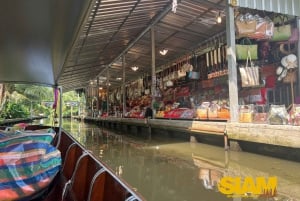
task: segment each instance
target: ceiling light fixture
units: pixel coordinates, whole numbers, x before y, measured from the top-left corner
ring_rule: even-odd
[[[140,68],[136,66],[132,66],[131,69],[134,71],[136,71]]]
[[[123,79],[121,77],[117,77],[119,78],[117,78],[115,79],[119,81]]]
[[[221,12],[219,10],[217,17],[216,16],[216,21],[219,25],[222,21]]]
[[[165,55],[169,52],[168,51],[167,49],[163,49],[159,51],[160,54],[164,56]]]

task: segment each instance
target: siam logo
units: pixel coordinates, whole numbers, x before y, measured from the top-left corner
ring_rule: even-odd
[[[255,177],[257,178],[249,177],[245,177],[243,181],[241,177],[223,177],[218,184],[218,190],[223,194],[227,195],[227,197],[251,197],[255,198],[260,197],[268,197],[266,198],[274,197],[276,196],[277,182],[277,177],[271,177],[267,178],[263,177]]]

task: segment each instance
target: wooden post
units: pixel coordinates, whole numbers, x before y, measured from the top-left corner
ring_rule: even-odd
[[[125,55],[123,55],[122,63],[123,67],[123,71],[122,84],[122,96],[123,94],[122,100],[123,104],[122,105],[123,108],[122,117],[125,117],[126,111],[126,86],[125,87],[126,80],[126,76],[125,72],[126,68],[125,70],[126,66]]]
[[[226,11],[226,30],[227,46],[227,50],[228,72],[228,79],[230,107],[230,118],[231,122],[238,122],[238,97],[237,76],[237,67],[236,63],[235,42],[235,37],[234,12],[234,8],[228,5],[227,4]]]
[[[153,118],[155,118],[155,114],[156,112],[154,107],[153,107],[155,100],[156,81],[156,77],[155,62],[156,59],[155,54],[155,36],[154,27],[152,27],[151,30],[151,41],[152,57],[152,68],[151,75],[152,79],[151,90],[151,98],[152,98],[151,102],[151,106],[153,113]]]
[[[226,129],[224,132],[224,149],[227,150],[229,149],[228,144],[228,137]]]

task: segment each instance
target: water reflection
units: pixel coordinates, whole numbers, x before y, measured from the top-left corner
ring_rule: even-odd
[[[73,136],[95,154],[100,159],[109,165],[116,174],[123,178],[131,185],[135,188],[149,201],[163,201],[167,200],[182,201],[200,201],[205,200],[214,201],[237,200],[283,200],[290,201],[300,200],[300,180],[299,163],[241,152],[225,152],[223,148],[197,143],[182,142],[175,139],[170,139],[155,137],[150,141],[146,141],[132,136],[114,132],[101,128],[77,122],[65,122],[63,127],[74,135]],[[242,198],[228,198],[218,191],[217,185],[220,179],[225,176],[240,177],[244,178],[248,176],[253,177],[263,176],[264,177],[274,176],[278,177],[278,196],[272,199],[262,198],[258,199]]]

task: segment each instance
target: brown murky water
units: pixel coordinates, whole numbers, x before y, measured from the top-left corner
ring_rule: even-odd
[[[75,121],[71,122],[65,121],[63,125],[64,129],[70,132],[78,141],[84,145],[103,161],[107,164],[121,177],[140,192],[148,201],[207,201],[240,200],[280,200],[293,201],[300,200],[300,163],[284,160],[243,152],[225,151],[220,147],[197,143],[184,142],[173,139],[160,138],[149,141],[111,131],[91,125],[82,123]],[[277,196],[272,198],[261,198],[257,199],[251,198],[229,198],[218,191],[217,183],[225,176],[235,177],[249,177],[254,179],[257,177],[262,177],[266,178],[273,177],[277,177]]]

